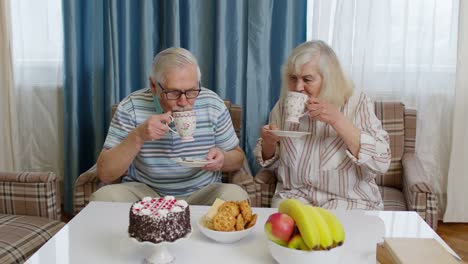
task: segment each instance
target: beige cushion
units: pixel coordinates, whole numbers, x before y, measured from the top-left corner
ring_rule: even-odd
[[[36,251],[57,232],[64,226],[64,223],[46,218],[29,216],[5,214],[0,214],[0,263],[23,263]]]
[[[399,190],[391,187],[385,187],[379,186],[379,190],[381,194],[384,205],[384,210],[387,211],[407,211],[406,201],[402,191]]]
[[[57,179],[55,174],[51,172],[21,172],[17,173],[9,172],[0,172],[0,213],[21,215],[38,216],[47,218],[53,220],[59,220],[61,215],[60,212],[60,204],[56,198],[60,196],[57,192]]]
[[[392,158],[389,170],[385,174],[376,176],[376,181],[377,185],[381,186],[394,187],[400,189],[402,188],[402,165],[401,161],[404,151],[405,133],[404,120],[405,122],[404,113],[405,109],[403,104],[400,102],[375,102],[375,111],[376,115],[382,122],[383,129],[389,133],[391,153]]]

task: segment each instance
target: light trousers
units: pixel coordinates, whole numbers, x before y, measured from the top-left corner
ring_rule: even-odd
[[[162,197],[158,193],[145,184],[137,182],[125,182],[127,183],[112,184],[104,186],[92,194],[90,198],[91,201],[125,202],[135,202],[145,197]],[[216,198],[219,198],[225,201],[234,201],[249,200],[248,194],[240,186],[233,184],[213,183],[197,191],[188,196],[180,196],[175,198],[179,199],[183,199],[192,205],[212,205]]]

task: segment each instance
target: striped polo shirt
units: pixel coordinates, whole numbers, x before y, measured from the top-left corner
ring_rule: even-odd
[[[123,178],[123,182],[138,182],[145,183],[161,195],[186,196],[214,182],[221,182],[221,171],[207,171],[197,168],[183,167],[174,162],[173,158],[182,157],[205,158],[211,148],[217,147],[225,151],[233,150],[238,146],[239,142],[233,127],[229,112],[222,99],[215,93],[203,87],[200,94],[196,99],[193,109],[196,113],[197,119],[193,142],[182,142],[177,134],[168,131],[160,140],[146,141],[128,169],[128,175]],[[147,88],[132,93],[120,102],[111,122],[109,130],[104,145],[104,149],[111,149],[123,141],[131,131],[144,122],[152,115],[156,114],[152,92]],[[174,124],[170,123],[169,127],[175,130]]]

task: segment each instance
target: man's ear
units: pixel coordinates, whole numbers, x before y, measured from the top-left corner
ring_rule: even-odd
[[[151,91],[152,89],[153,95],[156,95],[157,89],[155,88],[157,88],[151,77],[149,77],[148,79],[150,86]]]

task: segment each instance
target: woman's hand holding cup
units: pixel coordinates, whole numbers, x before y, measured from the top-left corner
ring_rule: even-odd
[[[341,113],[338,108],[334,105],[318,99],[311,96],[307,102],[306,108],[308,112],[309,117],[329,124],[333,126],[343,115]]]

